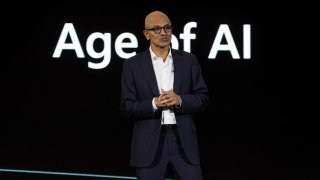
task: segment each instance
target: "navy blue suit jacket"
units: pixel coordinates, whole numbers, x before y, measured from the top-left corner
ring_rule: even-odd
[[[161,109],[153,111],[152,98],[159,96],[159,92],[151,58],[150,51],[146,50],[126,60],[123,64],[121,82],[121,111],[125,117],[134,121],[131,149],[131,158],[130,162],[131,166],[140,167],[147,167],[153,162],[159,142],[161,121]],[[192,113],[202,111],[207,107],[209,99],[208,89],[201,73],[201,69],[198,60],[194,54],[178,50],[171,49],[174,67],[174,82],[173,91],[181,97],[182,103],[180,107],[174,108],[178,128],[178,132],[181,139],[181,144],[190,163],[199,164],[200,160],[199,155],[197,137]]]

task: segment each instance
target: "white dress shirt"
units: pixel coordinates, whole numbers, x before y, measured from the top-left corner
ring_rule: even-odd
[[[162,58],[155,55],[150,46],[150,50],[152,62],[158,86],[159,90],[158,88],[160,94],[162,93],[161,89],[166,90],[164,91],[173,90],[174,73],[173,58],[172,60],[171,48],[165,62],[164,62]],[[166,108],[164,107],[162,111],[161,122],[161,124],[176,124],[176,120],[175,115],[172,108]],[[158,109],[156,105],[155,104],[155,98],[153,98],[152,103],[154,110]]]

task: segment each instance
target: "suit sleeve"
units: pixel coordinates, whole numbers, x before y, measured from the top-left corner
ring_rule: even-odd
[[[192,85],[191,86],[191,90],[189,94],[181,94],[180,96],[182,100],[182,102],[181,106],[178,110],[182,113],[187,113],[198,112],[202,111],[208,106],[209,100],[209,95],[207,87],[202,75],[201,69],[200,65],[196,56],[192,54],[193,56],[192,60],[191,75],[192,80],[191,81]]]
[[[138,101],[137,96],[137,94],[134,79],[133,69],[127,61],[129,61],[130,60],[126,60],[123,64],[122,68],[121,83],[121,98],[120,109],[124,117],[132,119],[144,119],[153,118],[156,114],[156,112],[158,112],[153,110],[152,102],[152,98],[148,99],[145,99],[141,101]]]

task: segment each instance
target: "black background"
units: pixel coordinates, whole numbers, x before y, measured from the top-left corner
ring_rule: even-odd
[[[132,123],[121,117],[119,109],[121,67],[124,60],[117,56],[114,47],[115,37],[124,32],[130,32],[136,35],[139,46],[135,51],[140,52],[149,46],[142,33],[146,14],[154,10],[163,10],[170,18],[174,29],[174,33],[178,38],[186,23],[193,21],[198,22],[198,27],[191,30],[198,38],[191,41],[191,51],[197,55],[210,92],[210,106],[205,112],[196,114],[196,124],[205,179],[315,179],[316,161],[315,156],[319,150],[316,135],[317,129],[315,125],[317,118],[311,116],[309,103],[314,101],[314,88],[310,85],[315,76],[312,63],[316,60],[311,45],[308,40],[315,41],[314,24],[319,22],[313,20],[316,14],[311,7],[300,4],[280,5],[276,3],[236,4],[229,2],[201,2],[135,1],[126,2],[122,1],[108,2],[96,1],[67,3],[53,2],[14,4],[4,6],[9,12],[2,12],[1,85],[0,168],[103,174],[134,176],[134,169],[129,167],[131,131]],[[242,25],[251,24],[251,59],[232,59],[230,52],[218,52],[217,59],[208,59],[209,52],[220,24],[228,24],[242,58]],[[89,69],[87,65],[88,61],[102,61],[91,58],[86,52],[85,45],[87,37],[94,32],[111,33],[112,58],[110,64],[105,68],[98,70]],[[86,58],[78,59],[74,51],[63,51],[61,57],[55,60],[52,56],[64,23],[73,23],[77,33]],[[101,42],[94,45],[97,51],[103,47]],[[14,178],[13,174],[0,172],[0,175],[11,175],[10,179]],[[183,49],[183,41],[179,40],[179,48]],[[27,175],[20,175],[20,179],[27,178]]]

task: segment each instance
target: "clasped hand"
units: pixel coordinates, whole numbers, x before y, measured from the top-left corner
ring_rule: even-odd
[[[171,107],[175,106],[180,105],[181,101],[180,95],[179,97],[172,89],[167,91],[161,89],[162,94],[161,92],[160,96],[155,98],[155,103],[158,108],[165,107]]]

